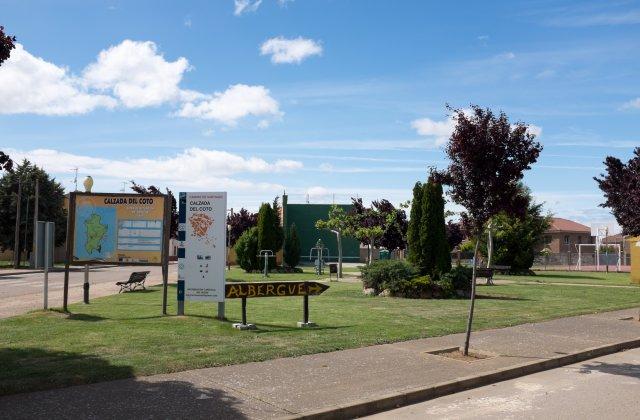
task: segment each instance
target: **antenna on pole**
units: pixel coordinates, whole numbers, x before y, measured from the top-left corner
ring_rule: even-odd
[[[73,168],[70,170],[74,171],[74,191],[77,191],[77,184],[78,172],[79,168],[77,167]]]
[[[122,181],[122,187],[121,192],[124,193],[125,193],[126,189],[126,187],[127,181]]]

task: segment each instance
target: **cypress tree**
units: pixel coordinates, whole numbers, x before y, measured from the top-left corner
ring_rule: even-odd
[[[258,230],[258,253],[262,250],[273,250],[274,256],[277,251],[277,240],[278,242],[277,233],[275,227],[275,219],[272,207],[267,203],[263,203],[259,209],[257,226]],[[269,264],[270,268],[275,267],[275,258],[269,258]],[[264,267],[263,262],[263,258],[260,258],[260,268]]]
[[[424,186],[423,184],[420,231],[420,244],[421,264],[418,268],[422,274],[427,274],[431,275],[439,273],[441,274],[450,271],[451,265],[448,242],[446,236],[446,231],[444,211],[444,202],[442,185],[430,179]]]
[[[295,268],[298,264],[300,260],[301,251],[301,247],[295,223],[293,223],[290,228],[289,232],[286,238],[286,244],[285,249],[286,253],[284,257],[286,264],[291,268]]]
[[[410,218],[407,233],[408,253],[407,260],[417,268],[421,267],[421,260],[420,227],[422,216],[422,197],[423,187],[421,182],[416,182],[416,183],[413,189],[413,196],[410,213]]]

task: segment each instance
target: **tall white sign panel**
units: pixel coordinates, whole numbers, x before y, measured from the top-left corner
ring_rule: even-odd
[[[225,192],[180,193],[179,206],[178,293],[178,312],[183,313],[181,306],[185,300],[224,302],[225,290],[226,236],[226,212],[227,196]]]

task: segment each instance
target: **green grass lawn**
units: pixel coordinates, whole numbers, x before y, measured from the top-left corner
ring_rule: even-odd
[[[161,316],[161,288],[155,287],[149,290],[94,299],[90,305],[70,304],[71,316],[52,311],[40,311],[0,321],[0,394],[12,393],[95,382],[140,375],[146,375],[336,350],[404,340],[464,332],[468,300],[415,300],[363,296],[360,284],[334,282],[324,294],[310,299],[311,320],[320,326],[314,329],[297,329],[296,322],[302,320],[302,298],[274,298],[252,299],[248,300],[248,320],[259,325],[257,331],[237,331],[230,324],[240,320],[240,299],[227,300],[226,322],[215,320],[216,306],[211,303],[186,302],[186,317]],[[480,288],[474,325],[475,330],[507,326],[565,316],[638,306],[640,299],[640,289],[532,285],[516,284]],[[171,287],[169,314],[175,314],[175,288]],[[242,273],[232,273],[234,278],[242,280]]]
[[[619,273],[613,272],[607,273],[603,272],[547,271],[537,271],[535,276],[496,275],[495,278],[520,282],[558,283],[590,284],[601,285],[607,285],[640,286],[631,282],[629,273]]]

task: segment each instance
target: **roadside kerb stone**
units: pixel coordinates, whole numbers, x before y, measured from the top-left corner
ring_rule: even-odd
[[[471,376],[426,387],[413,389],[398,393],[394,393],[375,399],[354,401],[352,403],[281,418],[286,419],[320,420],[329,419],[349,419],[374,414],[380,412],[437,398],[466,390],[493,384],[499,382],[524,376],[543,371],[556,368],[623,351],[640,347],[640,339],[636,339],[588,349],[574,353],[540,361],[518,365],[475,376]]]

